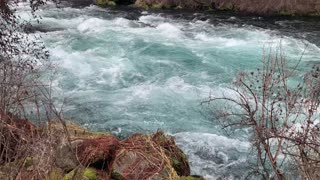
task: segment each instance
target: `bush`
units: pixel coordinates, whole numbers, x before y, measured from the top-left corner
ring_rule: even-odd
[[[253,173],[258,174],[267,179],[271,177],[275,176],[279,179],[287,179],[290,175],[286,169],[286,165],[293,163],[296,168],[298,168],[304,178],[311,179],[318,179],[320,170],[320,123],[317,119],[319,116],[320,80],[319,76],[320,68],[316,66],[299,81],[297,69],[299,63],[289,66],[280,48],[262,59],[263,64],[262,68],[251,72],[243,72],[239,74],[232,87],[230,88],[233,92],[233,96],[212,97],[203,103],[216,103],[225,104],[225,107],[219,107],[216,113],[220,117],[219,121],[225,129],[244,128],[248,128],[251,133],[251,142],[255,150],[258,162]]]

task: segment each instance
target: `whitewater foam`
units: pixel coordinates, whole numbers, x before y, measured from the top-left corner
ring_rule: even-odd
[[[88,32],[97,32],[101,31],[101,25],[102,27],[105,23],[105,21],[98,18],[90,18],[86,20],[85,20],[80,24],[79,24],[77,28],[79,32],[83,33]]]
[[[210,179],[216,179],[224,177],[227,178],[241,177],[245,175],[244,172],[248,166],[247,162],[249,147],[250,149],[250,143],[243,141],[238,140],[215,134],[203,133],[182,132],[183,133],[174,134],[175,139],[177,144],[187,155],[191,166],[192,174],[199,174],[204,176]]]

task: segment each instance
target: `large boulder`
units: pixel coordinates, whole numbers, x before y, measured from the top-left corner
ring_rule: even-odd
[[[179,176],[189,176],[190,174],[190,168],[188,160],[186,156],[182,150],[175,144],[175,141],[173,137],[171,136],[165,135],[162,131],[158,131],[158,132],[153,135],[152,135],[151,139],[157,144],[163,148],[165,153],[170,160],[170,162],[172,166],[175,170]]]
[[[115,137],[111,136],[100,136],[102,137],[81,139],[83,141],[77,145],[75,151],[76,151],[76,155],[82,165],[86,167],[88,166],[93,167],[100,170],[104,170],[108,173],[112,172],[111,171],[111,165],[115,157],[117,151],[119,147],[119,142]]]
[[[106,136],[97,137],[91,138],[84,138],[72,140],[70,143],[66,142],[61,143],[57,150],[56,156],[56,160],[55,162],[58,167],[62,169],[66,172],[68,172],[73,169],[80,165],[93,167],[97,169],[103,169],[107,171],[107,172],[111,172],[110,166],[115,156],[116,150],[118,149],[119,143],[115,137],[106,135]]]
[[[64,138],[60,143],[57,148],[55,158],[55,162],[56,166],[62,169],[63,169],[64,172],[68,172],[72,170],[78,166],[80,164],[76,156],[75,152],[75,148],[78,144],[82,142],[81,140],[74,141],[70,143],[69,143],[67,139]]]
[[[178,173],[186,176],[190,175],[190,170],[188,162],[184,159],[182,151],[176,146],[173,139],[169,137],[164,135],[161,131],[153,135],[148,135],[136,134],[120,142],[121,148],[117,153],[113,166],[112,179],[161,179],[172,180],[179,179]]]

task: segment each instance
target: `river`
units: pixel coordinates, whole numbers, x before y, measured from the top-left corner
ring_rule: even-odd
[[[65,116],[92,130],[113,132],[121,136],[139,132],[150,133],[160,129],[175,136],[177,143],[188,156],[191,166],[192,174],[202,175],[210,179],[216,179],[226,177],[235,179],[243,178],[247,175],[249,164],[248,162],[250,147],[246,132],[235,132],[236,135],[227,136],[221,129],[210,109],[206,106],[200,105],[201,101],[205,100],[211,95],[219,95],[230,92],[226,87],[230,85],[236,74],[241,71],[252,70],[260,66],[264,48],[282,46],[288,59],[293,62],[297,61],[304,50],[305,52],[302,61],[303,68],[319,62],[320,52],[320,21],[316,18],[293,18],[234,15],[227,13],[200,13],[181,11],[173,11],[155,10],[147,11],[128,8],[101,8],[96,6],[55,8],[51,5],[37,11],[42,18],[41,23],[35,25],[33,34],[40,36],[50,52],[50,60],[59,67],[53,83],[57,98],[66,97]],[[30,17],[26,7],[20,7],[18,13],[24,18]]]

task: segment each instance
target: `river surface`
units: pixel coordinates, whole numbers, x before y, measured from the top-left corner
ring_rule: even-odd
[[[127,8],[105,9],[94,6],[79,8],[66,7],[58,8],[49,6],[37,12],[42,16],[41,24],[36,24],[32,33],[41,37],[51,54],[51,60],[60,68],[53,83],[57,98],[66,97],[65,116],[92,130],[103,131],[110,131],[123,137],[136,132],[150,133],[160,129],[175,136],[177,143],[189,157],[192,173],[204,176],[210,179],[225,177],[232,179],[243,178],[247,175],[249,164],[247,160],[250,155],[250,146],[246,132],[237,132],[233,135],[226,136],[208,107],[200,105],[201,101],[205,100],[211,95],[219,95],[230,92],[226,87],[230,85],[236,74],[242,71],[251,70],[260,66],[264,47],[276,47],[280,42],[289,61],[296,62],[305,50],[301,66],[306,67],[319,62],[320,52],[320,19],[241,16],[236,16],[224,13],[212,14],[177,11],[145,11]],[[24,18],[31,17],[26,8],[20,7],[18,13]]]

